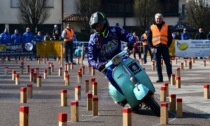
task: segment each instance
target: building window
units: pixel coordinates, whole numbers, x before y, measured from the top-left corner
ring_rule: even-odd
[[[179,0],[162,0],[160,1],[161,7],[161,12],[162,12],[164,16],[175,16],[179,15]]]
[[[132,18],[133,14],[133,1],[135,0],[101,0],[101,6],[102,10],[107,16],[112,17],[120,17],[125,16],[127,17],[131,16]]]
[[[18,0],[10,0],[11,9],[12,8],[18,8],[19,7],[18,2]]]
[[[19,2],[18,1],[20,0],[10,0],[11,9],[12,8],[19,8]],[[47,6],[45,7],[50,8],[54,8],[54,0],[47,0]],[[35,1],[34,0],[34,2],[35,2]]]
[[[54,8],[54,0],[48,0],[47,3],[47,7],[50,8]]]
[[[185,15],[186,9],[186,5],[184,4],[182,4],[182,13],[180,14]]]

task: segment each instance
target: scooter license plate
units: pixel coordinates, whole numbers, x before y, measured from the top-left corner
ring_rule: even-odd
[[[129,69],[134,75],[140,72],[141,70],[141,69],[135,61],[132,62],[127,65]]]

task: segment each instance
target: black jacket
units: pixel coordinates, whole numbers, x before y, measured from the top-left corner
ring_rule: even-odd
[[[151,28],[150,28],[147,33],[147,38],[148,44],[152,49],[154,46],[153,47],[152,41],[152,33]],[[167,46],[170,47],[171,44],[173,39],[172,34],[169,28],[168,29],[168,42]],[[165,24],[164,20],[162,23],[158,25],[155,23],[154,24],[155,26],[156,24],[159,30],[161,29],[163,24]],[[164,46],[163,44],[159,44],[155,46],[155,47]]]
[[[202,32],[201,33],[199,32],[195,35],[195,39],[206,39],[206,35]]]
[[[207,35],[207,39],[209,39],[210,41],[210,31]]]

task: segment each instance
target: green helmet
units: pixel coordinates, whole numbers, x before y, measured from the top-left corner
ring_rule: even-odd
[[[89,24],[92,30],[96,30],[95,29],[96,24],[101,23],[102,23],[106,26],[104,27],[108,27],[109,25],[108,21],[104,13],[100,12],[96,12],[92,14],[90,18]]]

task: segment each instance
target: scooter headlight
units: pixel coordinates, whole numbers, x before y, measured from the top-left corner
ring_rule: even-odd
[[[117,56],[113,57],[112,62],[114,65],[117,65],[121,62],[122,58],[120,55],[115,55]]]

